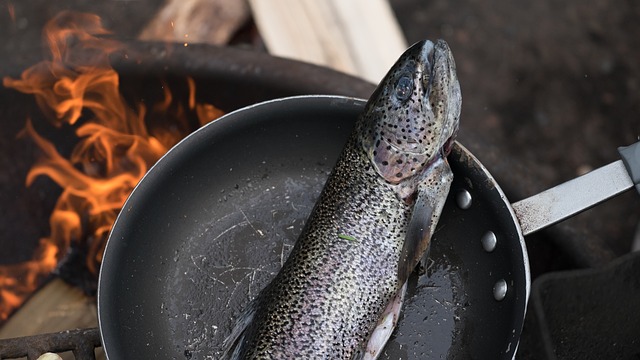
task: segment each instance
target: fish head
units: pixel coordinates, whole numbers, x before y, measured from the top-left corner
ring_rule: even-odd
[[[458,130],[461,107],[461,92],[456,73],[456,67],[450,48],[444,40],[438,40],[435,44],[427,39],[417,43],[406,50],[382,80],[366,105],[360,124],[363,146],[376,170],[388,183],[397,184],[420,173],[437,159],[448,155]]]

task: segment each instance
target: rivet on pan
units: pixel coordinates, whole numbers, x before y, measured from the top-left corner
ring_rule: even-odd
[[[507,284],[505,280],[503,279],[499,279],[495,284],[493,288],[493,292],[494,298],[498,301],[500,301],[504,299],[506,295],[507,291]]]
[[[495,234],[491,231],[489,231],[483,235],[481,239],[481,242],[483,247],[485,251],[490,252],[494,251],[497,243],[497,239]]]
[[[470,193],[466,190],[462,190],[458,192],[456,199],[457,200],[457,204],[461,209],[465,210],[469,208],[470,208],[472,202],[472,198]]]

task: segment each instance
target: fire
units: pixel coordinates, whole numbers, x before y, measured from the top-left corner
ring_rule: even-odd
[[[13,4],[11,3],[7,3],[7,8],[11,21],[15,23],[15,18],[16,20],[15,13],[15,8]]]
[[[212,105],[197,103],[195,99],[195,83],[192,78],[187,78],[190,94],[187,106],[173,104],[172,94],[165,85],[164,101],[148,109],[142,103],[135,109],[130,108],[119,92],[119,74],[109,65],[109,54],[123,48],[122,44],[110,38],[110,33],[104,29],[98,16],[64,11],[53,19],[43,29],[43,37],[50,51],[51,59],[39,63],[24,71],[20,79],[3,78],[3,85],[34,96],[39,107],[51,123],[61,131],[72,129],[79,140],[69,155],[62,155],[51,142],[39,134],[28,119],[23,134],[32,140],[42,150],[42,156],[30,170],[25,185],[30,186],[39,175],[49,177],[63,189],[50,218],[51,235],[42,239],[32,259],[23,263],[0,267],[0,322],[5,319],[39,286],[41,281],[52,272],[74,242],[86,242],[89,252],[85,265],[90,272],[97,274],[107,235],[126,198],[148,169],[172,146],[188,134],[187,110],[195,113],[201,125],[220,116],[222,112]],[[162,118],[174,120],[176,126],[164,126],[151,123],[148,118],[160,114]]]

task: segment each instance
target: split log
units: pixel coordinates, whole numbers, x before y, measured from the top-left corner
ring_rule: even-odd
[[[306,0],[249,0],[255,22],[270,54],[318,64],[361,77],[374,83],[378,83],[399,56],[407,47],[406,41],[390,6],[386,0],[328,0],[324,1]]]
[[[88,297],[80,290],[57,278],[55,278],[40,289],[15,313],[9,319],[0,329],[0,339],[5,339],[57,332],[79,328],[93,328],[98,326],[96,300]],[[100,349],[96,351],[96,359],[105,359],[104,352]],[[74,359],[71,353],[61,353],[63,359]]]
[[[249,7],[245,0],[168,0],[163,7],[139,35],[139,40],[192,43],[205,43],[217,45],[227,44],[232,37],[250,18]]]

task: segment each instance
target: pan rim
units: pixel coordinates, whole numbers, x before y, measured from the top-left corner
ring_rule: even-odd
[[[526,296],[525,305],[527,305],[530,294],[531,285],[530,270],[530,266],[526,244],[521,226],[510,202],[497,181],[494,178],[488,170],[478,158],[462,144],[456,141],[456,145],[468,156],[476,163],[489,180],[491,180],[495,185],[496,190],[499,194],[501,199],[504,203],[515,225],[518,236],[523,258],[523,264],[526,270],[525,272],[526,276]]]
[[[521,318],[524,325],[524,320],[527,311],[531,290],[531,278],[529,258],[526,244],[520,223],[509,200],[498,183],[480,160],[470,151],[464,146],[457,141],[454,143],[460,150],[463,153],[470,158],[493,184],[511,218],[517,234],[522,256],[525,278],[525,292],[524,305]],[[512,359],[515,359],[520,341],[521,333],[522,329],[513,329],[516,331],[517,337],[513,339],[514,350]]]

